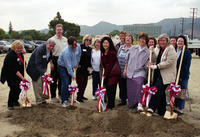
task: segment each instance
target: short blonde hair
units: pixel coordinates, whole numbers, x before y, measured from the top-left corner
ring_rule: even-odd
[[[93,45],[96,49],[95,45],[96,43],[97,42],[101,43],[101,40],[100,39],[96,39],[93,44]]]
[[[63,25],[62,24],[58,24],[55,26],[55,30],[57,27],[62,27],[63,30]]]
[[[161,38],[165,38],[167,42],[167,47],[169,45],[170,41],[168,35],[164,33],[164,34],[159,35],[158,40],[158,44],[159,46],[159,41]]]
[[[83,37],[82,43],[85,43],[85,40],[90,37],[92,38],[93,37],[87,34]]]
[[[11,50],[16,51],[14,50],[18,47],[22,47],[24,50],[24,45],[21,41],[17,40],[15,40],[11,45]]]

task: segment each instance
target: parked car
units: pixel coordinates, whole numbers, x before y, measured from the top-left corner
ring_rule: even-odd
[[[35,46],[36,49],[39,45],[40,46],[41,45],[37,44],[33,41],[29,41],[31,44]]]
[[[5,41],[0,41],[0,45],[3,45],[3,50],[4,52],[8,52],[10,50],[11,46],[11,44],[9,42]]]
[[[29,42],[30,41],[24,40],[19,40],[24,44],[24,48],[25,48],[27,52],[31,53],[35,48],[36,47]]]
[[[40,46],[46,43],[46,41],[36,40],[33,41],[33,42],[38,45]]]
[[[4,45],[2,44],[0,44],[0,53],[4,52],[3,51],[3,49]]]

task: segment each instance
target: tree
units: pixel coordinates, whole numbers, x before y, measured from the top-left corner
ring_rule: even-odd
[[[4,30],[0,28],[0,40],[7,38],[7,36],[8,36]]]
[[[12,31],[10,35],[10,38],[13,39],[20,39],[20,33],[16,31]]]
[[[25,30],[20,33],[22,34],[20,34],[22,39],[29,40],[36,40],[40,39],[40,32],[33,29],[34,30]]]
[[[56,17],[54,17],[54,19],[49,22],[49,33],[52,37],[55,33],[55,26],[58,24],[62,24],[63,26],[63,31],[64,29],[63,35],[66,37],[73,36],[78,37],[80,32],[80,26],[77,25],[73,23],[71,23],[64,21],[64,18],[63,20],[59,12],[58,11]]]
[[[8,34],[11,34],[13,32],[13,28],[11,22],[9,24],[9,30]]]
[[[114,31],[110,32],[111,36],[119,35],[120,31],[118,30],[112,30]]]

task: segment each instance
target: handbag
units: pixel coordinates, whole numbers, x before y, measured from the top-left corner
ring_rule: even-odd
[[[176,96],[177,100],[178,99],[184,100],[186,96],[186,89],[181,89],[181,90]]]
[[[121,70],[118,60],[117,60],[114,65],[112,69],[110,74],[114,76],[121,76]]]

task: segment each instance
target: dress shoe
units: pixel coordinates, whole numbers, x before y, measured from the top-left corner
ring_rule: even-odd
[[[88,98],[84,97],[81,98],[84,100],[88,100]]]

